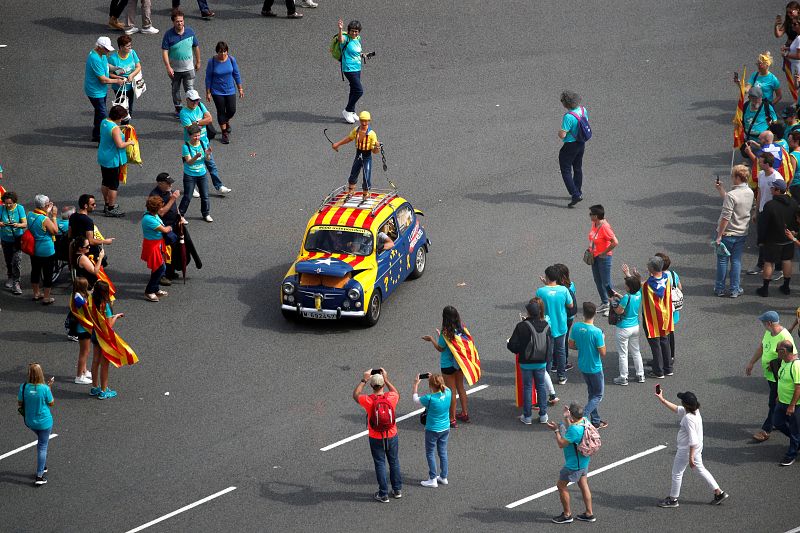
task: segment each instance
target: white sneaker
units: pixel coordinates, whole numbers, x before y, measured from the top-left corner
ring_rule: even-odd
[[[11,290],[14,284],[14,280],[11,278],[10,278],[4,283],[4,287]]]
[[[193,192],[193,197],[196,198],[200,198],[200,194],[198,189],[196,186]]]
[[[532,423],[532,418],[526,418],[524,415],[524,414],[519,416],[519,420],[524,424],[527,425],[531,425]]]
[[[92,379],[92,375],[90,371],[87,370],[83,375],[85,377],[91,380]]]
[[[148,26],[150,27],[143,28],[139,31],[143,34],[155,34],[159,33],[159,30],[152,26]]]
[[[448,481],[447,478],[443,478],[439,476],[439,477],[436,478],[437,482],[442,485],[448,485]]]
[[[213,222],[213,218],[209,215],[207,215],[203,217],[203,220],[209,223],[211,223]]]
[[[85,385],[87,384],[91,384],[92,382],[91,378],[87,378],[86,376],[79,376],[74,379],[74,383],[77,384],[81,384]]]
[[[312,0],[303,0],[295,5],[299,6],[297,7],[310,8],[314,8],[318,7],[318,3],[317,3]]]
[[[435,479],[432,479],[421,481],[421,485],[425,487],[433,488],[437,488],[438,487],[437,478],[433,478]]]
[[[542,424],[547,424],[549,421],[549,415],[546,414],[539,417],[539,423]]]
[[[346,110],[342,110],[342,115],[345,121],[351,124],[355,123],[354,113],[351,113]]]
[[[22,290],[19,282],[15,282],[13,287],[12,289],[12,293],[16,295],[20,295],[22,294]]]
[[[233,190],[225,186],[221,186],[217,191],[218,195],[220,196],[224,196],[229,193]]]
[[[352,118],[353,123],[358,123],[359,121],[359,115],[356,113],[354,112],[350,114],[351,120]]]
[[[138,27],[134,26],[132,26],[125,29],[124,32],[127,35],[131,35],[139,32],[140,31]]]

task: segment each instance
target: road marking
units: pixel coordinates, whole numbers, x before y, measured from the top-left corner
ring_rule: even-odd
[[[161,522],[186,511],[223,495],[236,489],[237,487],[232,486],[204,498],[165,515],[147,523],[130,530],[125,533],[135,533],[143,530],[151,526]]]
[[[798,528],[795,528],[784,533],[799,533],[800,531],[800,527],[796,527]]]
[[[359,433],[346,438],[324,447],[319,450],[325,452],[344,444],[368,435],[368,431],[363,431]],[[397,418],[396,422],[400,422],[407,419],[422,413],[425,408],[421,408],[401,416]],[[486,389],[489,385],[485,384],[477,386],[466,391],[467,395]],[[459,398],[457,394],[455,398]]]
[[[626,458],[589,472],[587,477],[591,477],[621,465],[635,460],[658,451],[665,449],[667,446],[663,445],[659,445]],[[539,498],[543,496],[557,491],[557,487],[555,486],[522,499],[506,505],[506,508],[510,509]],[[568,485],[574,485],[571,481]]]
[[[19,452],[37,445],[38,441],[34,441],[2,455],[0,455],[0,460],[4,459]],[[53,439],[59,435],[52,433],[49,437],[49,439]]]

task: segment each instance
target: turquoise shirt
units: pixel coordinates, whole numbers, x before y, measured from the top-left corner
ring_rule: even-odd
[[[590,456],[584,456],[577,451],[576,445],[581,443],[585,430],[584,423],[589,423],[583,418],[580,422],[570,425],[567,429],[563,436],[571,444],[563,449],[565,460],[565,467],[570,470],[574,471],[588,468],[590,461]]]
[[[204,158],[205,158],[205,152],[202,142],[196,146],[186,143],[183,144],[182,155],[184,157],[193,157],[197,154],[203,154],[193,163],[187,163],[185,159],[183,164],[184,170],[184,174],[195,177],[200,177],[206,175],[206,170]]]
[[[566,304],[574,304],[568,289],[560,285],[540,287],[536,292],[536,296],[542,299],[545,305],[545,318],[549,324],[551,329],[551,333],[554,338],[567,334],[567,313]]]
[[[35,239],[34,256],[39,257],[49,257],[55,254],[55,249],[53,237],[44,227],[44,222],[47,216],[32,212],[28,212],[28,226]]]
[[[26,220],[26,216],[23,205],[17,204],[15,208],[8,210],[3,203],[0,207],[0,222],[7,224],[19,223],[24,220]],[[17,238],[21,237],[25,230],[22,228],[5,227],[0,227],[0,240],[7,242],[14,242]]]
[[[162,50],[168,50],[168,62],[175,72],[186,72],[194,70],[194,63],[193,48],[199,46],[196,36],[193,30],[188,27],[184,27],[183,33],[179,35],[173,27],[165,32],[162,42]]]
[[[53,420],[48,404],[53,402],[54,400],[50,387],[45,384],[35,384],[25,383],[20,386],[18,394],[18,401],[23,401],[25,412],[24,418],[26,426],[33,430],[43,430],[51,428],[53,424]]]
[[[347,34],[343,34],[344,38],[344,43],[340,43],[340,47],[343,47],[342,54],[342,72],[357,72],[362,70],[362,61],[361,56],[362,48],[361,37],[360,35],[354,39],[351,39]]]
[[[542,369],[546,368],[546,363],[526,363],[522,364],[519,364],[520,368],[526,370],[535,370]]]
[[[145,213],[142,219],[141,224],[144,240],[163,240],[163,233],[157,230],[158,226],[163,226],[163,222],[158,214],[154,215],[149,213]]]
[[[588,324],[584,322],[579,322],[574,324],[570,332],[570,339],[575,342],[578,352],[578,366],[581,372],[588,374],[600,373],[603,369],[599,349],[605,346],[603,331],[592,324]]]
[[[107,57],[99,54],[93,49],[89,54],[87,58],[85,70],[84,90],[87,97],[92,98],[104,98],[107,96],[108,86],[100,81],[98,77],[101,76],[109,77],[109,69]]]
[[[777,116],[772,105],[764,102],[760,109],[757,106],[756,110],[751,109],[750,103],[746,101],[743,114],[743,126],[745,134],[750,130],[750,134],[747,139],[757,141],[759,134],[768,129],[767,116],[767,107],[769,115],[770,121],[777,121]]]
[[[459,368],[457,363],[445,340],[443,334],[440,334],[436,344],[440,347],[444,349],[440,354],[440,368]]]
[[[624,312],[619,316],[620,320],[616,326],[620,328],[631,328],[638,325],[638,317],[641,307],[641,290],[634,294],[625,294],[619,302],[620,307],[624,308]]]
[[[774,93],[774,91],[780,87],[780,80],[771,72],[769,72],[763,76],[756,71],[749,79],[749,85],[760,87],[762,91],[763,98],[772,102]]]
[[[186,129],[187,126],[202,119],[207,109],[203,103],[199,102],[197,106],[192,110],[184,106],[181,110],[179,114],[184,133],[184,142],[190,142],[190,137]],[[201,143],[207,146],[208,144],[208,140],[206,126],[199,126],[201,129]]]
[[[578,124],[578,120],[569,113],[575,113],[579,116],[583,116],[580,106],[579,106],[564,114],[561,125],[561,130],[566,131],[566,135],[563,140],[564,143],[573,142],[577,141],[575,135],[577,132]],[[585,115],[588,119],[588,111],[587,112],[584,107]]]
[[[98,147],[97,160],[100,167],[111,168],[119,167],[127,163],[127,153],[125,148],[118,148],[114,141],[112,132],[115,127],[119,126],[109,119],[105,119],[101,122],[100,129],[100,141]],[[123,135],[121,129],[119,134]]]
[[[420,397],[420,403],[427,408],[427,415],[425,427],[426,431],[439,432],[449,430],[450,426],[449,410],[450,408],[452,393],[449,388],[445,388],[445,392],[433,393]]]
[[[795,172],[789,185],[791,186],[800,185],[800,151],[794,151],[790,152],[790,156],[794,158],[796,167]]]
[[[134,50],[131,50],[126,58],[124,59],[119,56],[119,51],[115,52],[108,57],[108,64],[114,67],[123,69],[125,77],[129,76],[136,68],[136,64],[140,62],[138,55]],[[125,91],[129,91],[132,87],[132,83],[125,83],[124,88]]]

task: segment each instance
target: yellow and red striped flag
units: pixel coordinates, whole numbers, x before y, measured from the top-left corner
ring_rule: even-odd
[[[70,310],[72,314],[84,329],[91,333],[93,327],[93,323],[89,314],[88,301],[83,298],[83,305],[79,307],[75,300],[75,296],[74,294],[70,301]]]
[[[516,354],[515,371],[515,401],[517,407],[523,407],[524,398],[523,385],[521,370],[519,363],[519,354]],[[535,384],[535,380],[532,388],[531,401],[532,405],[537,405],[537,394]]]
[[[642,306],[646,338],[664,337],[674,330],[670,276],[662,273],[662,279],[656,280],[651,277],[642,285]]]
[[[94,326],[93,330],[96,337],[103,356],[112,364],[117,368],[128,365],[132,365],[138,362],[138,358],[128,344],[118,335],[114,331],[109,324],[107,318],[102,310],[96,309],[94,305],[89,305],[90,316]]]
[[[481,376],[480,359],[472,337],[467,329],[463,328],[462,332],[456,334],[452,340],[448,339],[444,336],[445,341],[463,373],[469,385],[473,385],[478,382]]]
[[[116,289],[113,283],[105,272],[104,267],[101,266],[98,273],[97,278],[98,281],[103,281],[107,283],[109,287],[109,292],[110,300],[113,301],[115,300]]]
[[[733,119],[734,129],[734,137],[733,148],[738,149],[745,143],[745,132],[743,122],[743,117],[745,101],[745,90],[746,68],[743,66],[742,75],[739,81],[739,98],[735,115]]]
[[[791,62],[788,58],[784,57],[783,65],[783,69],[787,80],[787,84],[790,90],[792,96],[792,100],[796,103],[798,98],[798,89],[796,84],[795,77],[792,71]]]
[[[781,165],[780,172],[787,184],[791,181],[794,175],[795,169],[795,162],[794,158],[789,155],[785,148],[781,147]]]

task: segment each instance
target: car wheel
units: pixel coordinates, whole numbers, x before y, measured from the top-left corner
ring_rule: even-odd
[[[422,276],[424,272],[426,265],[426,256],[427,254],[423,245],[422,245],[417,248],[414,259],[414,268],[408,277],[411,279],[416,279]]]
[[[281,312],[284,318],[288,321],[292,322],[296,322],[298,319],[298,314],[296,311],[292,311],[284,309],[281,309]]]
[[[380,317],[381,313],[382,297],[379,289],[375,289],[371,297],[363,321],[366,326],[371,327],[377,323]]]

